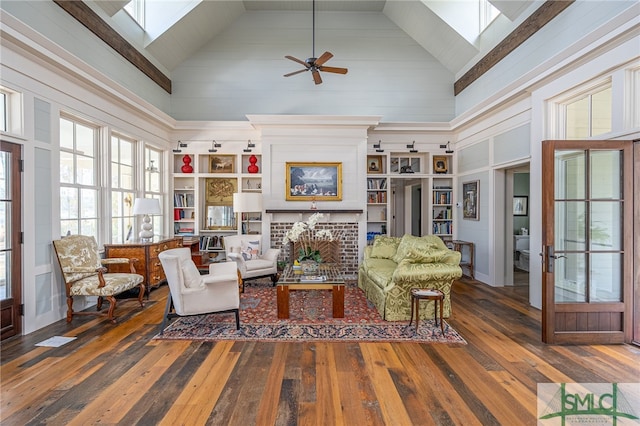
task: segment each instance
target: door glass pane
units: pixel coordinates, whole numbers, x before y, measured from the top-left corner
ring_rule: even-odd
[[[556,252],[573,251],[584,251],[586,248],[585,202],[572,201],[568,202],[564,201],[555,201],[555,217],[554,246]]]
[[[554,197],[556,200],[561,199],[584,199],[586,194],[585,187],[585,157],[586,153],[583,151],[556,151],[555,156],[555,180]]]
[[[590,301],[595,302],[618,302],[622,301],[621,288],[622,290],[622,255],[619,253],[595,253],[590,255]]]
[[[586,258],[585,254],[579,253],[567,253],[564,258],[555,259],[555,270],[554,274],[555,282],[555,300],[557,303],[566,302],[586,302],[586,278],[584,273],[586,265]]]
[[[590,179],[591,199],[621,199],[622,190],[621,179],[621,152],[617,150],[609,150],[605,151],[590,151]]]
[[[11,289],[9,277],[11,272],[10,269],[11,251],[5,251],[11,249],[11,242],[9,237],[11,234],[11,197],[10,168],[11,154],[7,152],[0,152],[0,251],[0,300],[6,299],[11,297]]]
[[[590,232],[590,250],[597,251],[611,251],[613,250],[618,251],[622,250],[622,208],[620,202],[591,202],[591,220],[589,232]]]

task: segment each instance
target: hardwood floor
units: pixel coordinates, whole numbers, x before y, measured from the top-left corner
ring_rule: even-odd
[[[467,279],[453,284],[453,316],[448,320],[467,341],[468,345],[374,343],[290,343],[154,341],[161,318],[168,287],[154,290],[144,311],[129,301],[118,307],[119,323],[114,326],[101,319],[77,316],[69,326],[64,320],[32,334],[2,343],[0,419],[3,425],[47,424],[132,424],[291,425],[421,425],[436,424],[483,425],[502,424],[507,425],[536,424],[536,384],[543,382],[627,382],[640,380],[640,349],[631,345],[603,346],[552,346],[541,344],[540,312],[528,306],[526,295],[518,288],[494,288]],[[59,348],[34,347],[35,343],[55,335],[77,336],[76,340]]]

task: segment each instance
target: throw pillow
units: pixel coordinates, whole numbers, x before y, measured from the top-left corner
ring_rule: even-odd
[[[391,260],[399,264],[407,255],[410,249],[412,248],[418,251],[427,252],[437,247],[432,243],[423,238],[407,234],[402,237],[402,238],[398,246],[396,253]]]
[[[400,242],[399,238],[377,235],[374,239],[373,245],[371,249],[370,256],[371,258],[392,259],[396,252]]]
[[[203,285],[202,277],[199,272],[194,262],[190,258],[186,258],[180,260],[180,266],[182,271],[184,283],[185,287],[190,288],[195,288]]]
[[[449,254],[449,250],[445,249],[436,248],[432,246],[432,248],[425,250],[420,248],[412,247],[409,248],[405,257],[404,260],[410,263],[441,263],[443,258]]]
[[[260,251],[260,241],[258,240],[255,241],[243,240],[241,244],[241,253],[245,261],[259,259]]]

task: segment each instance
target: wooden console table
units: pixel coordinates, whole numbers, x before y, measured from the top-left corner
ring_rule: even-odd
[[[135,265],[137,273],[143,276],[145,284],[148,290],[155,288],[165,281],[166,277],[158,256],[159,253],[166,250],[183,246],[183,237],[155,237],[150,241],[145,241],[135,240],[120,244],[104,244],[106,258],[135,258],[139,260]],[[129,272],[125,269],[120,270],[121,266],[110,266],[110,271],[115,272]]]
[[[474,243],[460,240],[452,240],[453,250],[460,252],[462,256],[461,259],[460,266],[462,269],[464,275],[465,267],[470,272],[466,275],[475,280],[474,275]],[[465,247],[467,248],[465,251]]]

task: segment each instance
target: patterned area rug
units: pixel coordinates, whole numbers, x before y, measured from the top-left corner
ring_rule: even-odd
[[[172,321],[161,336],[157,334],[156,339],[180,340],[220,340],[299,341],[332,341],[387,342],[453,343],[466,344],[465,340],[445,321],[444,336],[439,325],[435,326],[434,320],[421,320],[417,332],[415,324],[409,325],[407,321],[389,322],[382,319],[376,309],[366,298],[363,291],[355,286],[347,285],[345,292],[345,318],[332,318],[332,298],[331,291],[290,291],[290,319],[277,319],[276,290],[269,285],[247,285],[241,297],[240,315],[241,323],[240,330],[235,329],[235,318],[233,314],[213,314],[178,318]]]

